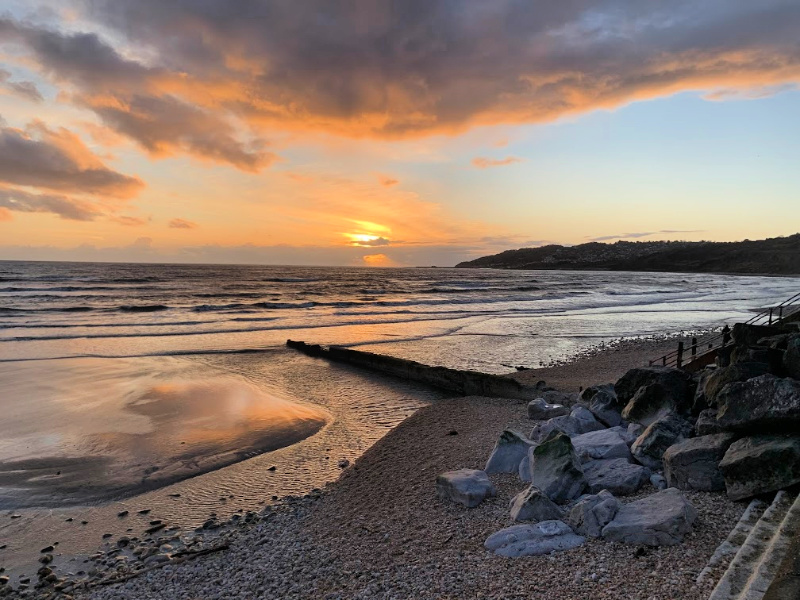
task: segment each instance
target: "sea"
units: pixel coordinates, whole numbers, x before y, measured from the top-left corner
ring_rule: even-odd
[[[405,418],[446,393],[408,382],[303,355],[285,346],[286,339],[345,346],[448,367],[500,374],[557,363],[626,339],[689,335],[741,320],[794,294],[800,286],[800,278],[692,274],[461,269],[0,262],[0,513],[13,518],[0,519],[0,563],[21,573],[35,565],[42,540],[61,540],[61,552],[77,556],[95,550],[101,534],[147,524],[122,523],[117,512],[143,510],[178,527],[193,528],[213,515],[224,518],[324,486]]]

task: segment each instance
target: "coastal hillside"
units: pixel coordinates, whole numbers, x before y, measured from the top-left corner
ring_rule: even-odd
[[[704,242],[667,241],[637,242],[619,241],[612,244],[594,242],[573,246],[551,245],[513,250],[460,263],[455,267],[466,268],[595,270],[682,272],[717,272],[767,274],[800,274],[800,233],[791,236],[752,241],[730,242]]]

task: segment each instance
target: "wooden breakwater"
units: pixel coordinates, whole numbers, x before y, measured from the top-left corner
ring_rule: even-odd
[[[326,347],[301,341],[287,340],[286,345],[309,356],[323,358],[429,385],[462,395],[477,395],[528,400],[538,397],[545,383],[540,381],[534,386],[524,385],[513,379],[495,375],[428,365],[409,360],[336,346]]]

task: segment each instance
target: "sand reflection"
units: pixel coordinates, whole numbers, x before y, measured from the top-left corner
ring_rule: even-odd
[[[30,379],[24,369],[3,373],[10,394],[0,399],[3,408],[15,417],[0,429],[0,499],[0,508],[96,501],[158,487],[236,462],[248,457],[296,443],[320,430],[331,417],[324,409],[277,396],[236,374],[206,369],[180,359],[136,360],[95,359],[58,361],[44,378]]]

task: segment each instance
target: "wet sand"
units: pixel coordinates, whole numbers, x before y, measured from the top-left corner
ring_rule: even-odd
[[[288,446],[316,433],[331,419],[326,410],[276,396],[235,375],[219,370],[201,369],[193,362],[162,357],[158,359],[75,359],[35,362],[35,376],[30,364],[0,363],[4,419],[0,427],[0,509],[12,510],[28,507],[56,507],[99,502],[134,495],[229,465],[250,456]]]

